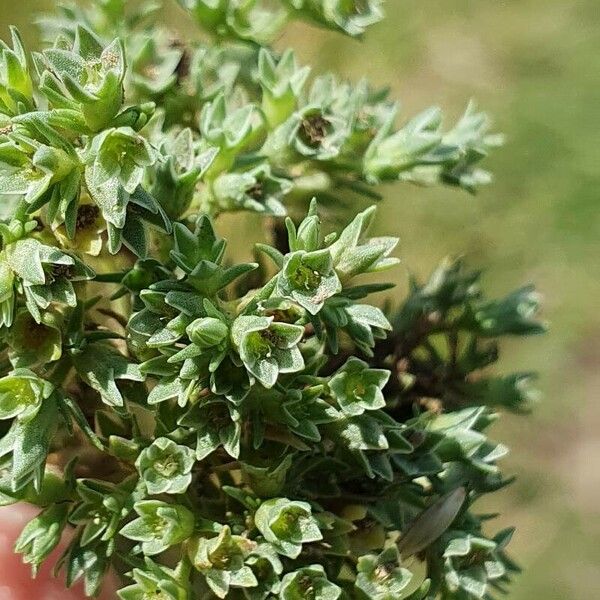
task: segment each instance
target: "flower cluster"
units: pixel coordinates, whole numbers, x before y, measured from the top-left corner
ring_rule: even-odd
[[[267,43],[293,17],[357,37],[382,16],[380,0],[180,1],[186,15],[204,28],[210,42],[190,41],[162,28],[148,2],[140,11],[124,0],[95,0],[90,7],[63,6],[42,21],[45,44],[40,52],[28,52],[14,28],[11,42],[0,44],[0,274],[0,505],[25,500],[44,508],[22,533],[15,548],[35,572],[57,546],[66,527],[76,529],[57,565],[69,586],[82,579],[88,596],[97,595],[110,568],[122,577],[121,599],[367,600],[488,599],[517,569],[505,552],[510,530],[489,537],[472,502],[508,483],[496,463],[507,450],[486,436],[499,408],[523,412],[534,397],[531,373],[496,375],[488,369],[498,358],[497,337],[541,333],[537,294],[527,286],[500,300],[485,300],[478,284],[479,274],[446,260],[423,286],[415,280],[407,298],[383,311],[369,297],[390,287],[364,278],[397,266],[395,236],[370,236],[376,208],[356,211],[343,228],[322,220],[318,203],[377,195],[373,185],[392,180],[458,186],[470,191],[490,179],[479,163],[501,139],[488,133],[488,120],[471,106],[456,126],[445,130],[437,108],[398,125],[396,104],[363,81],[355,85],[329,74],[312,77],[289,49],[278,54]],[[262,216],[267,239],[254,247],[255,262],[232,261],[217,224],[221,213],[242,211]]]

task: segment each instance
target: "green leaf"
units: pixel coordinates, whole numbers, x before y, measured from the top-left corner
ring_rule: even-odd
[[[419,552],[426,548],[442,535],[455,519],[463,505],[466,498],[466,489],[458,488],[444,496],[431,506],[426,509],[416,518],[402,535],[398,543],[398,549],[402,555],[406,557]]]
[[[15,543],[15,551],[23,555],[23,562],[31,564],[34,576],[42,562],[47,558],[60,542],[62,533],[67,524],[67,517],[71,506],[67,503],[53,504],[43,511],[26,525]]]
[[[27,421],[17,422],[16,429],[16,437],[13,448],[12,475],[12,486],[15,491],[33,481],[35,489],[39,491],[42,485],[46,461],[50,448],[50,443],[59,424],[59,413],[55,398],[50,395],[42,404],[35,417]]]
[[[144,380],[138,365],[131,362],[110,345],[106,343],[89,344],[80,352],[73,355],[73,363],[80,377],[100,394],[103,402],[110,406],[123,406],[123,398],[116,382],[119,380],[140,381]]]

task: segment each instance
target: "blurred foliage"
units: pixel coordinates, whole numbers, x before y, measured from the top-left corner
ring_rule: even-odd
[[[504,434],[515,451],[505,465],[519,475],[518,483],[505,493],[503,511],[517,528],[513,549],[529,572],[517,581],[511,599],[580,600],[592,598],[600,587],[600,546],[592,540],[600,534],[597,499],[600,477],[586,467],[600,452],[596,431],[600,423],[597,399],[600,383],[595,367],[600,357],[598,301],[600,218],[598,208],[597,126],[599,115],[600,19],[596,0],[523,0],[519,3],[488,3],[471,0],[426,0],[417,4],[387,0],[388,20],[373,27],[367,40],[361,42],[317,34],[307,37],[305,28],[292,29],[279,44],[297,48],[301,60],[332,68],[355,80],[367,71],[373,84],[392,82],[395,94],[403,98],[407,115],[432,99],[458,116],[466,96],[472,95],[496,117],[498,129],[507,133],[508,145],[488,162],[497,180],[475,200],[460,192],[402,187],[387,190],[377,221],[389,233],[389,222],[401,236],[403,262],[421,275],[430,271],[442,255],[466,251],[470,265],[484,265],[491,292],[500,292],[532,279],[545,295],[545,315],[552,325],[552,335],[525,344],[507,348],[505,370],[523,363],[541,372],[545,399],[530,420],[503,419]],[[7,23],[15,23],[32,39],[30,12],[53,3],[36,0],[23,0],[15,5],[3,3],[0,19],[4,36]],[[243,235],[252,238],[256,223],[248,218]],[[408,284],[407,272],[401,277],[399,295]],[[167,18],[176,19],[180,14],[174,5]]]

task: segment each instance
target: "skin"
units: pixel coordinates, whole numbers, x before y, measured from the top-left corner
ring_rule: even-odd
[[[27,504],[19,504],[12,506],[0,508],[0,600],[82,600],[86,598],[81,585],[74,586],[70,591],[65,589],[64,579],[60,575],[57,579],[52,576],[52,568],[56,560],[64,549],[68,541],[70,532],[66,532],[60,544],[41,569],[36,579],[32,579],[30,567],[24,564],[19,555],[14,554],[13,547],[16,539],[27,522],[35,517],[39,509]],[[99,600],[116,600],[117,583],[115,576],[108,576]]]

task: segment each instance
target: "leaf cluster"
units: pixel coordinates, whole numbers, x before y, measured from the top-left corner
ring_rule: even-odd
[[[407,298],[383,308],[370,297],[391,287],[364,278],[397,266],[395,236],[371,236],[376,207],[356,210],[343,227],[322,217],[359,198],[377,199],[376,184],[391,181],[457,186],[470,191],[490,179],[479,163],[501,139],[489,133],[488,119],[470,106],[456,125],[445,129],[438,108],[399,124],[397,104],[363,80],[355,85],[328,74],[313,77],[289,49],[278,54],[267,43],[294,17],[356,37],[382,16],[380,0],[280,0],[276,2],[181,0],[187,18],[198,22],[206,36],[188,40],[161,27],[151,2],[137,10],[124,0],[98,0],[84,7],[62,6],[42,20],[43,48],[29,53],[15,28],[0,49],[0,319],[0,504],[26,500],[43,508],[25,528],[15,547],[35,573],[71,526],[75,534],[56,565],[69,586],[83,579],[87,595],[97,595],[110,568],[123,577],[120,598],[271,600],[461,600],[494,598],[518,568],[505,553],[511,530],[491,535],[473,503],[509,483],[497,464],[508,450],[487,436],[500,408],[523,412],[534,397],[530,373],[499,375],[490,369],[499,357],[498,338],[542,333],[536,292],[528,286],[496,301],[484,298],[477,273],[469,272],[460,261],[444,261],[424,285],[414,280]],[[255,262],[232,261],[219,234],[218,216],[230,212],[262,215],[267,240],[254,248]]]

